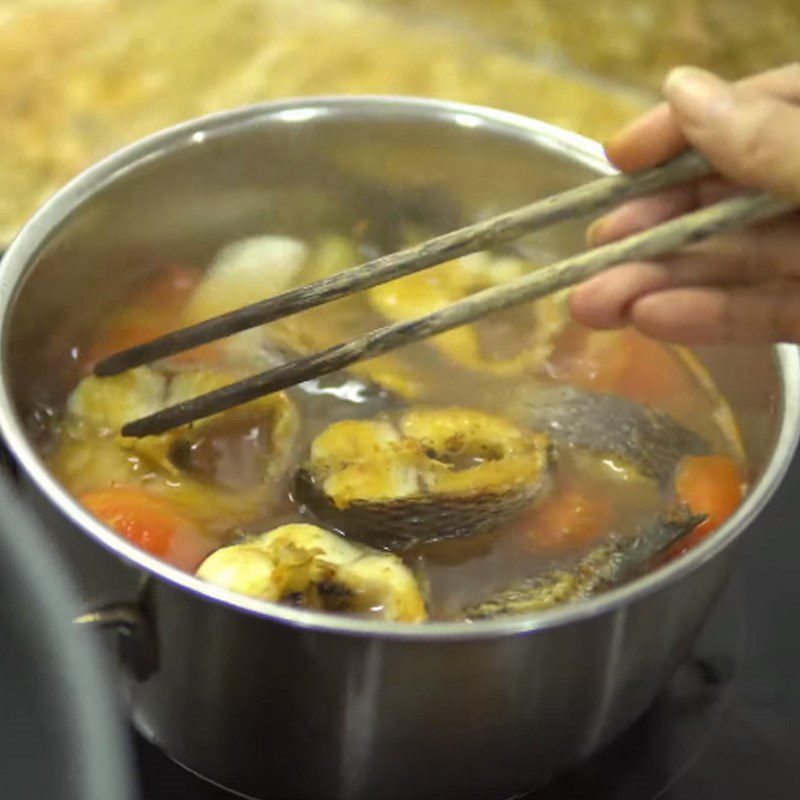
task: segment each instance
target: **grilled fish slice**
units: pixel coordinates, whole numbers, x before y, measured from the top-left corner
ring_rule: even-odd
[[[396,556],[379,552],[348,542],[340,536],[312,525],[290,524],[275,529],[246,542],[217,550],[203,562],[196,573],[200,578],[232,590],[262,599],[329,611],[372,615],[392,621],[421,622],[426,619],[425,602],[413,574]]]
[[[543,387],[520,402],[514,417],[534,430],[546,433],[555,441],[590,451],[598,455],[613,457],[636,468],[643,476],[665,484],[671,479],[678,461],[686,455],[704,455],[710,452],[708,443],[696,433],[686,428],[668,415],[622,397],[586,391],[567,386]]]
[[[72,440],[111,438],[121,450],[145,459],[168,475],[179,470],[173,462],[176,445],[183,444],[191,448],[200,438],[211,439],[240,423],[244,430],[257,425],[263,426],[268,453],[264,466],[264,477],[275,477],[286,469],[299,426],[297,410],[284,392],[257,399],[224,414],[219,414],[160,435],[139,439],[122,436],[119,430],[125,423],[163,408],[219,388],[241,377],[241,373],[203,368],[167,373],[147,365],[111,378],[86,377],[76,388],[68,400],[64,431]]]
[[[502,418],[471,409],[449,408],[441,409],[411,409],[396,419],[346,420],[330,426],[313,442],[309,461],[297,477],[298,497],[310,506],[320,518],[348,535],[377,546],[400,550],[427,541],[471,535],[491,529],[537,500],[548,489],[551,452],[546,436],[525,431]]]
[[[669,514],[661,517],[648,525],[637,535],[629,537],[614,537],[602,545],[592,550],[571,569],[556,569],[522,582],[518,585],[495,593],[485,600],[463,609],[463,617],[467,619],[482,619],[502,615],[526,613],[544,610],[566,603],[584,599],[641,574],[656,556],[674,542],[691,532],[706,518],[701,515],[693,515],[684,507],[680,507]]]
[[[524,307],[521,311],[494,314],[476,324],[463,326],[432,337],[430,344],[459,366],[485,374],[511,377],[528,373],[544,362],[553,351],[558,337],[569,321],[565,292],[560,292]],[[372,308],[388,320],[400,322],[439,310],[478,291],[507,282],[529,272],[534,268],[523,259],[486,253],[476,253],[369,289],[366,294]],[[508,322],[508,313],[516,313],[523,323],[526,336],[512,335]],[[513,344],[513,352],[494,353],[499,342],[503,351]]]

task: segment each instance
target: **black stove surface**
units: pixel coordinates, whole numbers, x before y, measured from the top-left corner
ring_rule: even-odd
[[[524,800],[795,800],[800,794],[800,636],[795,619],[800,610],[800,457],[796,459],[783,485],[740,550],[737,573],[695,647],[692,659],[680,666],[663,696],[633,727],[603,753]],[[230,800],[233,796],[185,772],[137,736],[137,753],[143,800]]]

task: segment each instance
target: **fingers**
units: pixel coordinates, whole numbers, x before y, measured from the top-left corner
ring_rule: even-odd
[[[622,265],[583,283],[571,293],[569,302],[572,315],[579,322],[592,328],[610,329],[628,326],[632,321],[631,315],[634,304],[644,296],[673,289],[703,286],[728,286],[740,284],[735,261],[722,255],[695,252],[683,254],[662,262],[639,262]]]
[[[694,147],[704,153],[719,172],[734,182],[749,187],[762,189],[792,199],[800,200],[800,108],[749,88],[735,87],[708,73],[690,68],[684,68],[672,72],[665,85],[665,92],[687,138]]]
[[[646,295],[671,289],[704,286],[715,288],[756,285],[784,281],[791,285],[800,280],[800,219],[795,215],[742,233],[723,237],[688,248],[680,253],[655,262],[628,264],[616,267],[582,284],[573,291],[570,300],[573,315],[580,323],[597,328],[621,327],[631,323],[631,310],[636,302]]]
[[[649,293],[668,288],[671,282],[669,271],[664,265],[653,262],[630,263],[613,269],[581,284],[570,294],[569,301],[571,314],[575,320],[582,324],[595,329],[611,329],[624,327],[630,323],[629,314],[631,304],[637,299]]]
[[[608,158],[616,167],[625,172],[631,172],[657,165],[682,152],[687,146],[687,141],[681,129],[680,124],[667,103],[659,105],[632,122],[611,140],[605,144],[605,151]]]
[[[579,321],[597,328],[612,328],[632,325],[649,336],[686,345],[776,342],[800,342],[800,284],[786,281],[765,285],[741,287],[685,286],[677,288],[664,288],[670,277],[659,265],[643,264],[620,268],[619,280],[604,289],[609,293],[593,313],[589,307],[582,308],[577,297],[571,299],[573,312]],[[646,290],[625,307],[614,319],[608,309],[615,307],[614,287],[621,288],[627,283],[632,292]]]
[[[800,285],[789,282],[782,282],[766,286],[738,287],[727,289],[706,287],[674,289],[646,295],[635,302],[630,309],[630,320],[635,327],[647,335],[687,345],[749,343],[800,342]]]
[[[665,84],[665,91],[673,106],[663,105],[644,115],[606,147],[609,155],[622,169],[634,169],[660,162],[683,149],[687,143],[686,136],[711,159],[720,172],[739,184],[766,189],[800,200],[800,110],[787,102],[800,102],[800,65],[790,65],[731,85],[700,70],[685,68],[672,71]],[[725,181],[716,177],[633,201],[597,222],[590,230],[590,242],[597,244],[630,235],[697,207],[724,199],[736,190],[725,189]]]
[[[792,103],[800,103],[800,61],[770,70],[738,81],[736,85],[746,89],[750,89],[765,93]]]
[[[605,145],[607,156],[619,169],[629,172],[658,164],[676,155],[687,147],[688,141],[682,129],[681,121],[668,104],[661,104],[633,122]],[[789,103],[800,103],[800,65],[793,64],[757,75],[738,82],[737,87],[781,99]]]
[[[631,171],[660,163],[690,145],[707,156],[720,176],[632,201],[596,223],[590,231],[590,242],[600,244],[624,237],[740,191],[742,186],[760,189],[800,202],[800,66],[792,65],[732,85],[702,70],[683,68],[671,72],[663,88],[668,102],[646,114],[607,145],[608,157],[621,169]],[[685,344],[792,341],[800,343],[800,215],[795,214],[741,233],[716,239],[657,262],[622,265],[576,288],[570,300],[574,317],[585,324],[602,328],[634,325],[648,335]]]
[[[590,244],[595,245],[607,243],[639,232],[700,207],[728,198],[741,191],[719,178],[712,177],[683,186],[671,188],[646,197],[637,199],[624,204],[617,209],[593,223],[587,232],[587,238]]]

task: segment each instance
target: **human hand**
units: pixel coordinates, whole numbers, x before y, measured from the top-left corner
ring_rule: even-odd
[[[686,66],[675,70],[665,79],[664,92],[667,102],[640,117],[606,146],[608,158],[626,173],[659,164],[690,146],[707,156],[717,175],[626,203],[590,227],[589,241],[597,246],[624,237],[742,191],[742,187],[761,189],[800,203],[800,64],[767,72],[732,85],[707,72]],[[574,318],[594,328],[614,328],[632,325],[648,335],[684,344],[800,341],[800,212],[709,241],[656,261],[620,265],[576,287],[570,301]]]

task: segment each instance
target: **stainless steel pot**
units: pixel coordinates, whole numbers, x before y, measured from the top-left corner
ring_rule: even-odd
[[[0,703],[4,722],[0,738],[0,773],[6,798],[44,798],[55,800],[134,800],[131,761],[124,722],[111,678],[106,656],[86,632],[71,631],[71,619],[79,612],[74,577],[49,550],[36,516],[21,506],[4,477],[0,476],[0,634],[3,644],[0,653]]]
[[[95,322],[141,272],[169,259],[204,261],[224,241],[266,229],[300,235],[324,226],[343,230],[365,217],[391,242],[397,215],[419,212],[445,227],[457,216],[476,217],[575,185],[609,169],[596,144],[535,121],[481,108],[408,99],[339,98],[302,100],[240,110],[184,124],[123,150],[81,175],[42,208],[13,243],[0,267],[1,352],[0,429],[38,494],[53,511],[55,540],[67,548],[90,542],[96,566],[85,574],[88,601],[118,601],[91,619],[123,624],[128,634],[129,705],[137,727],[176,760],[217,782],[252,796],[290,798],[499,798],[533,788],[603,746],[642,713],[688,650],[725,581],[737,537],[752,524],[785,472],[798,438],[798,359],[794,348],[733,348],[700,354],[738,412],[755,486],[741,509],[717,534],[675,564],[591,601],[532,616],[473,624],[388,625],[307,612],[232,595],[163,564],[112,534],[81,509],[45,469],[23,425],[43,392],[58,400],[69,387],[67,341]],[[570,224],[525,242],[542,258],[567,253],[582,243],[581,225]]]

